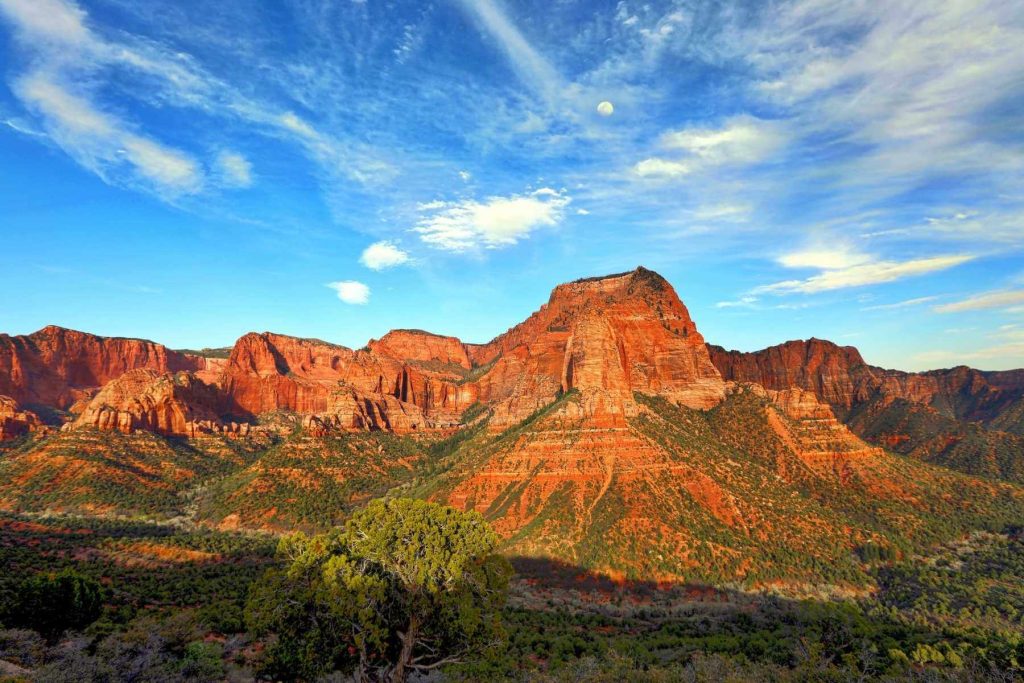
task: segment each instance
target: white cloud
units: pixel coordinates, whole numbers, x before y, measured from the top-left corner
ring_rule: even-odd
[[[699,207],[694,213],[694,217],[699,220],[715,220],[736,221],[738,222],[747,220],[752,210],[752,206],[745,204],[736,204],[723,203]]]
[[[715,308],[733,308],[740,307],[749,308],[754,307],[758,300],[755,296],[750,295],[741,297],[737,300],[731,301],[720,301],[715,304]]]
[[[370,290],[368,286],[360,282],[350,280],[348,281],[340,281],[328,283],[328,287],[336,291],[338,298],[343,302],[347,304],[358,305],[364,305],[368,303],[370,295]]]
[[[1001,291],[986,292],[957,302],[936,306],[934,310],[940,313],[953,313],[978,310],[1008,308],[1020,304],[1024,304],[1024,290],[1007,290]]]
[[[224,183],[231,187],[249,187],[253,184],[252,165],[243,155],[235,152],[223,151],[217,155],[216,163]]]
[[[200,188],[202,175],[197,163],[185,154],[146,139],[133,135],[124,135],[122,138],[125,154],[141,174],[155,182],[162,187],[175,191],[194,192]]]
[[[937,296],[925,296],[901,301],[888,304],[874,305],[862,308],[863,311],[878,310],[890,310],[908,308],[928,303],[937,299]]]
[[[531,193],[533,196],[540,197],[560,197],[560,192],[552,188],[548,187],[543,187],[536,190]]]
[[[847,246],[837,246],[835,247],[815,247],[782,255],[778,259],[779,263],[788,268],[807,268],[828,270],[833,269],[842,269],[866,263],[872,260],[870,256],[858,252]]]
[[[821,273],[803,280],[789,280],[761,286],[751,291],[755,294],[764,293],[775,294],[812,293],[884,283],[946,269],[962,264],[975,257],[968,255],[949,255],[898,262],[881,260],[864,262],[856,258],[844,261],[848,256],[827,253],[803,254],[791,261],[794,267],[816,267],[822,269]],[[819,260],[814,266],[815,257]]]
[[[579,215],[583,216],[590,215],[590,211],[584,208],[578,208],[576,212],[578,216]]]
[[[758,162],[768,158],[784,145],[786,137],[779,123],[760,119],[747,115],[730,118],[721,128],[692,127],[664,134],[662,144],[669,149],[678,149],[696,157],[708,164],[745,164]]]
[[[787,138],[781,123],[759,119],[748,115],[742,115],[728,119],[720,128],[690,127],[666,133],[661,137],[661,148],[683,154],[678,158],[652,157],[639,162],[633,168],[634,173],[642,177],[654,177],[671,178],[717,167],[752,165],[767,160],[785,145]]]
[[[497,40],[521,78],[535,88],[547,99],[554,99],[561,90],[562,80],[558,73],[542,55],[534,49],[504,12],[495,0],[461,0],[461,4]]]
[[[37,72],[20,81],[16,86],[16,90],[24,101],[34,106],[54,123],[69,132],[101,137],[109,137],[116,134],[115,124],[109,116],[97,110],[86,99],[67,92],[62,86],[51,80],[52,76]]]
[[[292,112],[286,112],[279,117],[279,123],[285,128],[301,136],[315,141],[321,136],[313,129],[311,125]]]
[[[465,182],[470,181],[472,177],[471,173],[465,170],[460,170],[458,173],[459,177]]]
[[[449,251],[460,252],[481,248],[498,248],[514,244],[540,227],[557,225],[563,219],[564,209],[572,200],[565,194],[546,187],[529,194],[504,197],[492,197],[483,202],[468,200],[456,202],[434,202],[419,205],[420,210],[425,214],[413,229],[426,244]]]
[[[362,264],[371,269],[378,271],[398,266],[407,263],[410,259],[408,254],[391,241],[379,241],[368,246],[362,253],[359,260]]]
[[[198,163],[185,153],[129,131],[124,123],[97,108],[84,96],[70,92],[53,74],[35,72],[17,82],[15,90],[21,99],[44,118],[49,136],[66,152],[80,163],[107,180],[118,177],[126,160],[138,178],[145,181],[160,193],[172,196],[197,192],[203,185],[203,173]]]
[[[8,16],[22,31],[39,39],[70,43],[81,43],[91,39],[88,30],[84,25],[85,13],[79,8],[62,0],[0,0],[0,10]]]
[[[693,164],[686,162],[665,160],[660,158],[649,158],[639,162],[634,166],[633,170],[635,174],[641,177],[655,177],[670,178],[690,174],[694,169]]]

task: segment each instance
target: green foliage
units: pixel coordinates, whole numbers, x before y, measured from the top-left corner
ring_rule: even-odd
[[[223,649],[219,644],[197,641],[188,644],[185,648],[179,667],[181,672],[186,679],[201,681],[207,681],[218,680],[224,676],[224,665],[222,659]]]
[[[472,422],[482,415],[488,412],[487,406],[477,401],[466,408],[460,416],[460,423],[464,424],[468,424]]]
[[[247,609],[247,622],[256,633],[273,633],[278,641],[268,650],[267,673],[279,678],[312,680],[335,669],[354,673],[359,680],[404,681],[411,671],[427,671],[456,661],[465,654],[491,648],[501,637],[500,609],[505,600],[511,570],[506,560],[493,554],[498,539],[481,516],[418,500],[393,499],[374,501],[351,517],[345,527],[320,536],[293,535],[282,540],[278,552],[284,566],[271,570],[253,587]]]
[[[1024,412],[1024,399],[1019,400],[990,425],[958,419],[943,413],[933,407],[905,400],[885,401],[880,399],[860,406],[846,418],[849,425],[864,438],[883,445],[899,453],[973,475],[1024,483],[1024,422],[1019,418]],[[1005,427],[1008,431],[1000,431],[998,427]]]
[[[49,640],[54,640],[67,630],[80,630],[91,624],[100,617],[103,607],[103,587],[96,581],[69,568],[56,573],[35,575],[23,581],[18,588],[8,614],[4,618],[4,622],[18,627],[36,630]]]
[[[188,499],[182,494],[199,481],[224,475],[255,460],[257,450],[268,445],[257,440],[248,442],[214,435],[195,440],[171,439],[147,432],[129,434],[91,429],[77,429],[69,432],[60,432],[39,441],[34,441],[0,459],[0,498],[7,510],[26,511],[54,510],[88,514],[104,513],[141,519],[169,519],[187,514]]]
[[[184,532],[174,527],[112,520],[62,517],[38,519],[0,515],[0,543],[4,572],[0,572],[0,614],[10,611],[19,599],[23,577],[70,571],[110,587],[104,591],[105,609],[100,619],[90,628],[90,632],[108,633],[118,630],[143,611],[197,608],[197,616],[206,628],[225,634],[243,631],[242,612],[249,586],[271,563],[276,543],[273,538],[202,530]],[[181,550],[181,559],[163,559],[150,551],[161,551],[169,558]],[[203,553],[202,559],[190,559],[188,553]],[[13,624],[7,618],[0,618],[8,626]]]
[[[318,437],[299,433],[264,451],[256,463],[211,481],[194,495],[196,519],[217,524],[229,517],[236,519],[244,526],[268,529],[282,532],[300,530],[311,532],[326,530],[343,523],[352,511],[364,505],[370,499],[384,495],[394,487],[412,479],[421,466],[422,448],[413,439],[380,432]]]

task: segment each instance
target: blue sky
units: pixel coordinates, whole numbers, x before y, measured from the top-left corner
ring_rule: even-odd
[[[870,363],[912,370],[966,364],[993,369],[1024,366],[1024,8],[1018,0],[707,2],[281,0],[275,3],[105,0],[0,0],[0,330],[23,334],[53,323],[103,334],[147,337],[178,347],[221,346],[254,329],[321,338],[356,347],[394,327],[417,327],[483,342],[529,315],[559,282],[646,265],[672,281],[708,340],[743,351],[810,335],[858,346]]]

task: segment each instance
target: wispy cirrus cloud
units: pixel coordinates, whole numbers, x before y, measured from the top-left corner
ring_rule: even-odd
[[[810,294],[840,289],[880,284],[948,269],[970,261],[975,257],[968,254],[954,254],[898,261],[878,258],[861,253],[846,247],[831,249],[817,247],[781,255],[778,260],[781,266],[793,269],[813,269],[821,271],[808,278],[787,280],[759,286],[752,290],[751,294]]]
[[[1019,66],[1024,60],[1024,26],[1017,3],[1010,0],[987,0],[971,3],[897,1],[881,5],[850,3],[834,0],[797,0],[765,11],[763,23],[736,32],[732,49],[740,50],[762,75],[753,92],[782,107],[792,108],[806,133],[830,132],[840,140],[856,146],[854,155],[839,161],[844,183],[867,185],[893,192],[937,174],[991,173],[1022,168],[1019,153],[999,144],[998,114],[991,111],[1010,93],[1020,91]]]
[[[956,313],[981,310],[1010,308],[1015,306],[1024,305],[1024,290],[1003,290],[982,293],[962,300],[934,307],[935,311],[939,313]]]
[[[553,99],[557,96],[563,84],[563,80],[552,65],[525,38],[519,29],[509,18],[497,0],[459,0],[460,4],[472,16],[495,38],[515,69],[525,81],[529,83],[545,98]]]
[[[159,140],[159,133],[144,133],[142,123],[111,114],[103,101],[111,90],[143,103],[167,104],[255,128],[262,135],[281,137],[299,145],[319,167],[328,197],[341,183],[378,184],[395,176],[394,168],[364,142],[347,141],[326,133],[286,109],[243,93],[240,88],[202,68],[191,55],[124,31],[101,34],[90,27],[90,15],[73,0],[0,0],[0,16],[8,20],[25,51],[32,56],[30,70],[16,80],[15,90],[25,105],[43,117],[45,133],[75,160],[110,183],[143,187],[169,199],[202,192],[212,179],[227,187],[248,187],[253,181],[251,161],[234,152],[223,152],[210,159],[208,173],[198,155]],[[135,171],[133,180],[120,171],[126,165]]]
[[[198,192],[203,187],[204,175],[200,164],[188,154],[133,132],[117,117],[99,110],[86,96],[73,93],[54,74],[35,72],[17,82],[15,90],[26,104],[41,115],[50,138],[79,163],[106,180],[124,179],[126,169],[137,180],[145,181],[160,193],[174,196]]]
[[[758,163],[769,159],[784,146],[787,136],[780,122],[762,120],[749,115],[740,115],[725,121],[721,127],[694,126],[667,132],[661,136],[660,146],[663,150],[682,155],[650,157],[639,162],[634,167],[634,172],[641,177],[675,177],[724,166],[744,166]]]
[[[938,296],[925,296],[896,302],[887,304],[882,304],[867,306],[861,309],[865,311],[886,310],[896,310],[909,308],[918,306],[932,302],[939,298]]]

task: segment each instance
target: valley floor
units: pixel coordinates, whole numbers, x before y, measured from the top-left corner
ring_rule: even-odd
[[[797,600],[734,588],[614,580],[565,564],[537,558],[513,558],[518,574],[505,616],[508,643],[490,658],[449,667],[441,678],[456,681],[624,681],[1019,680],[1024,654],[1024,543],[1017,528],[1003,534],[979,533],[901,562],[868,562],[877,590],[856,598],[820,597]],[[274,537],[86,517],[6,514],[0,518],[0,552],[5,570],[0,578],[0,604],[6,604],[22,575],[71,567],[102,582],[109,591],[102,618],[80,634],[67,634],[58,644],[48,644],[32,631],[0,629],[0,680],[65,681],[241,681],[258,679],[262,644],[245,633],[243,611],[249,584],[273,561]]]

